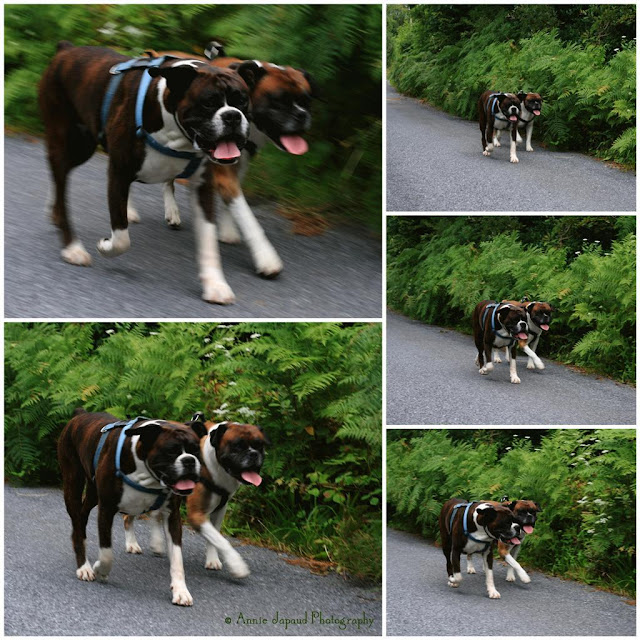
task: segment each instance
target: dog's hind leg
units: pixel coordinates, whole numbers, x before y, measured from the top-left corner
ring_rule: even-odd
[[[114,257],[120,255],[128,250],[131,244],[129,235],[127,210],[131,180],[115,168],[111,157],[109,165],[108,197],[111,225],[111,237],[102,239],[96,244],[99,251],[104,257]]]

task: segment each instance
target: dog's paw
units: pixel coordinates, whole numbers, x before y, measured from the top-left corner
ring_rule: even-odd
[[[139,214],[135,208],[130,204],[128,204],[127,209],[127,219],[129,223],[139,223],[141,219]]]
[[[102,569],[100,561],[96,561],[93,566],[93,572],[95,575],[95,579],[100,582],[106,582],[108,578],[108,572],[105,573]]]
[[[521,379],[516,375],[512,375],[510,380],[512,384],[519,384],[521,383]]]
[[[125,548],[126,553],[137,554],[142,554],[142,550],[140,546],[137,542],[132,542],[134,543],[126,543]]]
[[[172,587],[173,594],[172,597],[172,603],[181,606],[193,606],[193,599],[191,595],[185,586],[175,588]]]
[[[179,229],[181,225],[181,220],[179,210],[176,206],[165,206],[165,220],[168,226],[173,229]]]
[[[90,266],[92,262],[90,254],[86,251],[81,242],[76,240],[69,244],[68,246],[61,250],[61,257],[68,263],[79,266]]]
[[[535,149],[531,146],[527,146],[526,149],[527,152],[533,152],[534,150]]]
[[[535,363],[535,367],[540,370],[544,370],[545,369],[545,365],[544,364],[541,360]]]
[[[227,559],[226,563],[230,573],[232,577],[240,579],[245,578],[250,575],[250,571],[247,565],[239,555],[235,558],[231,559]]]
[[[491,152],[487,150],[484,150],[483,153],[484,156],[490,156],[491,154]]]
[[[519,576],[522,583],[527,584],[531,582],[531,578],[525,573],[523,573],[523,574]]]
[[[496,139],[495,141],[494,139],[494,147],[501,147],[501,143]]]
[[[262,250],[254,257],[256,274],[266,278],[272,278],[278,275],[283,269],[283,264],[280,258],[273,248],[270,247]]]
[[[528,370],[532,370],[536,368],[534,363],[533,360],[529,359],[529,360],[527,363],[526,367]]]
[[[459,587],[460,583],[456,581],[451,578],[449,578],[447,583],[449,587],[454,588],[455,588]]]
[[[203,289],[202,298],[207,302],[214,304],[231,304],[235,302],[235,296],[231,288],[227,283],[214,280],[203,283]]]
[[[104,238],[98,241],[97,246],[98,251],[105,257],[116,257],[126,252],[130,248],[131,244],[128,229],[119,229],[112,231],[111,238]]]
[[[204,567],[208,570],[212,570],[216,571],[222,569],[222,565],[221,561],[217,558],[215,559],[206,559]]]
[[[519,163],[519,158],[518,160],[517,156],[514,155],[510,157],[510,162],[513,163]]]
[[[496,355],[493,359],[493,363],[498,364],[502,363],[502,358],[501,360],[500,356]]]
[[[493,589],[488,591],[489,598],[494,599],[499,599],[501,598],[500,594],[497,590]]]
[[[474,567],[473,566],[469,566],[468,568],[467,566],[467,573],[470,574],[476,574],[476,571]]]
[[[507,582],[515,582],[515,576],[512,574],[507,574],[506,579]]]
[[[95,581],[95,575],[89,563],[90,562],[85,562],[85,564],[76,570],[76,574],[78,579],[85,581]]]
[[[492,362],[487,362],[483,367],[479,369],[479,373],[483,375],[486,375],[492,371],[494,367]]]

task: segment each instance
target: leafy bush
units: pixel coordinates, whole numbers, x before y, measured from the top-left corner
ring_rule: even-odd
[[[617,232],[611,219],[606,223],[616,240],[610,235],[605,247],[599,233],[588,232],[579,219],[556,223],[553,218],[541,218],[541,224],[547,221],[547,234],[526,243],[520,237],[532,233],[531,218],[521,223],[515,218],[505,223],[503,218],[484,217],[479,223],[472,218],[433,218],[428,223],[415,219],[405,219],[398,225],[390,222],[388,234],[387,301],[392,308],[424,322],[454,326],[470,333],[470,317],[475,305],[482,299],[520,299],[524,294],[533,300],[545,300],[556,308],[552,330],[540,344],[541,353],[627,381],[635,382],[636,236],[622,221]],[[567,233],[575,237],[576,232],[590,234],[594,239],[579,239],[579,246]],[[424,225],[432,224],[433,230],[420,237],[419,232],[431,228]],[[471,237],[483,237],[483,232],[488,238],[483,241],[470,241]],[[567,245],[582,247],[576,251],[567,251]],[[600,223],[593,228],[605,229]]]
[[[29,484],[56,483],[59,477],[55,449],[57,437],[76,406],[113,413],[119,417],[142,415],[187,421],[195,410],[203,410],[206,416],[220,421],[233,419],[261,424],[274,444],[268,451],[264,472],[269,481],[259,490],[242,491],[231,507],[228,526],[234,531],[326,561],[330,560],[352,572],[379,580],[381,540],[381,328],[379,324],[283,323],[219,325],[204,323],[128,324],[15,324],[5,325],[5,473],[11,480]],[[360,554],[348,552],[350,541],[339,532],[350,531],[359,539]]]
[[[43,132],[36,97],[40,77],[53,56],[58,41],[66,39],[78,45],[108,46],[135,57],[147,49],[188,51],[201,54],[206,43],[213,39],[223,42],[229,55],[267,60],[306,69],[316,79],[321,91],[321,101],[315,101],[309,151],[302,160],[283,153],[270,145],[257,157],[247,183],[247,193],[275,199],[284,206],[320,214],[335,213],[379,229],[382,197],[381,168],[381,148],[382,14],[380,5],[124,5],[10,5],[5,12],[5,123],[12,128],[37,133]]]
[[[438,534],[438,517],[442,504],[452,496],[470,500],[499,499],[503,496],[535,500],[541,504],[543,510],[538,519],[534,533],[526,539],[518,561],[553,573],[605,586],[626,594],[635,594],[635,431],[618,429],[588,430],[567,429],[551,430],[537,447],[532,445],[529,436],[514,436],[510,447],[502,448],[497,443],[475,442],[470,438],[456,441],[445,430],[403,431],[403,438],[387,444],[387,495],[391,524],[435,539]]]
[[[511,91],[525,90],[539,92],[544,98],[543,116],[536,123],[535,135],[551,147],[595,152],[601,157],[635,167],[635,91],[636,79],[635,7],[593,7],[566,14],[562,7],[529,6],[481,7],[463,6],[457,8],[421,5],[410,9],[393,8],[388,47],[389,78],[400,91],[422,98],[466,119],[476,119],[476,102],[481,93],[488,89]],[[617,29],[610,26],[612,18]]]

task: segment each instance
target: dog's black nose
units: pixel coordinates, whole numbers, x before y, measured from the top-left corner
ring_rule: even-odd
[[[222,119],[224,123],[230,126],[235,126],[239,125],[241,121],[242,115],[240,111],[233,109],[235,110],[231,110],[225,111],[222,115]]]

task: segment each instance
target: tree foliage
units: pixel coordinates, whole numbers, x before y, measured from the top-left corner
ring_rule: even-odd
[[[394,309],[425,322],[453,326],[470,332],[470,318],[474,307],[482,299],[520,299],[526,295],[530,300],[545,300],[556,308],[551,331],[540,342],[539,353],[635,383],[636,238],[634,217],[464,217],[395,218],[389,220],[387,274],[388,304]]]
[[[267,479],[261,490],[242,491],[233,503],[229,527],[235,531],[258,536],[280,546],[324,560],[330,560],[352,572],[379,579],[381,568],[381,328],[379,324],[298,323],[217,325],[208,323],[116,324],[13,324],[5,325],[5,473],[11,480],[29,484],[54,483],[59,479],[55,450],[57,437],[76,406],[113,413],[120,418],[141,415],[187,421],[195,410],[202,410],[209,419],[249,422],[262,425],[273,444],[269,449],[263,472]],[[359,541],[356,554],[339,532],[350,531]]]
[[[395,438],[387,445],[387,496],[391,525],[416,531],[434,540],[438,535],[438,516],[443,503],[452,496],[472,500],[495,499],[507,495],[512,499],[529,499],[537,501],[542,507],[534,532],[526,538],[519,561],[561,575],[604,586],[626,594],[635,594],[635,485],[636,435],[634,430],[613,429],[591,430],[565,429],[549,430],[538,444],[532,444],[530,436],[511,433],[511,441],[507,447],[502,435],[497,442],[475,441],[472,434],[454,440],[447,430],[394,431]]]
[[[248,190],[266,198],[272,198],[293,208],[319,213],[335,212],[379,228],[382,197],[381,172],[381,145],[382,13],[379,5],[197,5],[185,4],[162,5],[85,5],[9,5],[5,13],[5,120],[10,127],[36,133],[42,131],[36,96],[40,77],[54,54],[57,42],[66,39],[78,45],[108,46],[131,56],[141,55],[144,50],[179,50],[201,54],[206,43],[213,39],[223,42],[228,54],[245,58],[260,59],[306,69],[317,81],[322,94],[312,108],[313,126],[310,136],[310,151],[302,158],[292,157],[270,146],[256,158],[249,176]]]
[[[535,135],[551,147],[595,152],[601,157],[635,167],[635,132],[636,70],[635,5],[441,5],[400,5],[389,8],[388,49],[389,78],[401,91],[424,99],[466,119],[476,119],[476,103],[481,93],[488,89],[514,92],[520,90],[539,92],[544,97],[543,114],[536,122]]]

